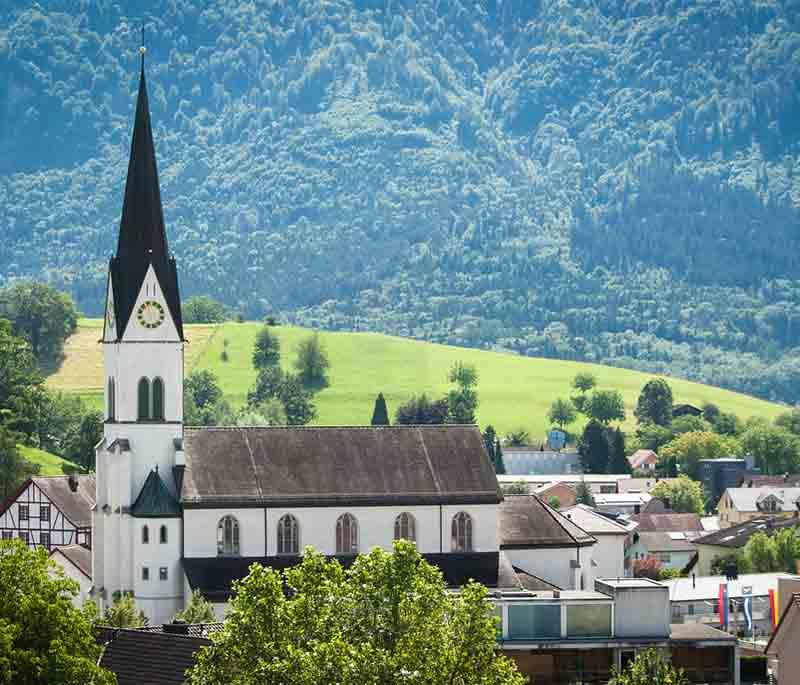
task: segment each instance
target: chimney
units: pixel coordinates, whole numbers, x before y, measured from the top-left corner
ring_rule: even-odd
[[[69,488],[72,493],[77,492],[79,483],[78,477],[74,473],[69,475],[68,482]]]
[[[189,634],[189,625],[184,621],[180,619],[176,619],[171,623],[167,623],[163,624],[163,632],[172,634],[187,635]]]

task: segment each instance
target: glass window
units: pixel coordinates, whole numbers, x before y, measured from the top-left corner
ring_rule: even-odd
[[[520,604],[508,606],[508,630],[510,639],[559,638],[561,633],[560,605],[556,604]]]
[[[280,555],[295,555],[299,554],[299,525],[297,519],[293,515],[287,514],[279,518],[277,530],[277,553]]]
[[[152,384],[152,419],[160,421],[164,421],[164,384],[161,378],[155,378]]]
[[[40,505],[40,519],[43,521],[50,522],[50,505],[46,503]]]
[[[115,382],[113,378],[109,378],[108,383],[108,421],[114,421],[115,417]]]
[[[238,521],[232,515],[226,515],[219,521],[217,531],[217,545],[218,555],[223,556],[238,556],[240,552],[239,527]]]
[[[4,540],[8,540],[12,539],[13,533],[12,535],[12,531],[8,531],[4,530],[3,532],[2,530],[2,539]]]
[[[358,539],[358,524],[356,519],[353,515],[346,513],[339,517],[336,524],[336,554],[357,554],[359,550]]]
[[[142,526],[141,536],[142,544],[149,544],[149,529],[147,525]]]
[[[592,603],[594,604],[579,604],[567,606],[567,637],[607,637],[611,635],[611,616],[612,610],[610,604]]]
[[[19,531],[18,535],[20,540],[27,544],[29,543],[29,533],[26,531]]]
[[[168,539],[167,528],[165,525],[160,526],[159,541],[162,545],[163,544],[167,543]]]
[[[44,547],[49,550],[50,548],[50,532],[41,531],[40,534],[40,545]]]
[[[29,509],[28,505],[19,505],[19,517],[20,521],[27,521],[29,518]]]
[[[147,378],[141,378],[138,384],[138,421],[145,421],[151,419],[150,406],[150,384]]]
[[[167,567],[160,567],[159,570],[159,580],[162,581],[166,581],[168,578],[168,571]]]
[[[395,520],[394,529],[394,540],[404,539],[412,542],[416,542],[416,531],[415,520],[412,514],[403,511]]]
[[[472,518],[465,512],[460,512],[453,517],[451,529],[451,550],[454,552],[472,552],[473,548],[472,537]]]
[[[150,579],[149,567],[144,566],[146,567],[142,567],[142,580],[145,581],[149,581]]]

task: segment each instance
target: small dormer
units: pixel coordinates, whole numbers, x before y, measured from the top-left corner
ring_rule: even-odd
[[[773,513],[783,510],[783,499],[774,492],[762,494],[757,500],[757,508],[761,511]]]

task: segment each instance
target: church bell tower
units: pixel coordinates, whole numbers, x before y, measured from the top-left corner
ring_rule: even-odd
[[[152,622],[168,621],[182,603],[182,573],[180,569],[180,484],[182,472],[183,393],[183,331],[176,261],[168,250],[151,124],[142,49],[142,61],[131,148],[116,253],[110,258],[103,337],[105,408],[104,438],[97,450],[97,501],[93,519],[93,577],[95,598],[101,606],[109,605],[119,593],[132,593]]]

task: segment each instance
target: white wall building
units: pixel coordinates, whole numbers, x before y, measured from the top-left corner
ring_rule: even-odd
[[[560,513],[596,539],[592,557],[595,564],[595,574],[597,578],[621,578],[629,575],[625,562],[625,549],[632,533],[638,526],[635,522],[614,519],[599,513],[586,505],[579,504],[572,507],[561,509]]]

